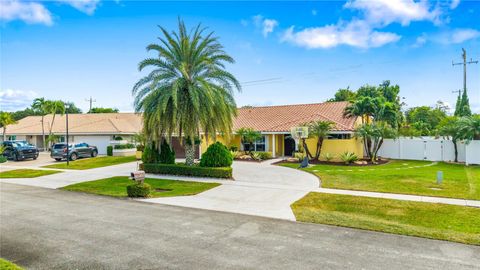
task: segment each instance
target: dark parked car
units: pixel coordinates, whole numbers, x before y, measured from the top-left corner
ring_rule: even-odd
[[[19,141],[15,140],[16,141],[5,141],[4,140],[3,145],[5,148],[3,154],[7,159],[11,159],[16,161],[30,158],[34,159],[34,160],[38,158],[39,152],[37,147],[31,144],[26,141],[18,140]]]
[[[78,158],[87,157],[96,157],[98,153],[98,150],[96,146],[89,145],[83,142],[81,143],[77,143],[69,144],[68,151],[68,158],[73,161]],[[62,160],[67,158],[67,143],[58,143],[54,144],[51,150],[51,157],[58,161]]]

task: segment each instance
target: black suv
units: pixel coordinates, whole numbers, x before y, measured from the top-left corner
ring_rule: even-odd
[[[18,140],[14,141],[5,141],[4,140],[3,145],[5,148],[3,154],[7,159],[11,159],[16,161],[30,158],[34,159],[34,160],[38,158],[39,154],[38,148],[35,146],[31,144],[26,141]]]
[[[75,160],[82,157],[96,157],[98,153],[98,150],[96,146],[89,145],[83,142],[81,143],[77,143],[69,144],[69,152],[68,156],[70,160]],[[66,143],[58,143],[53,145],[50,156],[57,161],[67,158],[67,147]]]

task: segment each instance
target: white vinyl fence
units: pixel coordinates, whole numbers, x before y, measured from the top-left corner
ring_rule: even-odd
[[[399,159],[424,160],[437,161],[454,161],[454,146],[451,140],[427,138],[399,138],[397,139],[385,139],[384,142],[379,151],[379,156],[388,158]],[[458,162],[464,162],[467,164],[480,164],[480,140],[476,140],[469,143],[461,142],[457,142],[458,158]]]

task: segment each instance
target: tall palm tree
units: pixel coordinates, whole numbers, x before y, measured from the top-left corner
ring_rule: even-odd
[[[200,25],[188,32],[183,21],[179,19],[178,26],[178,32],[169,32],[164,28],[159,26],[163,36],[159,38],[161,44],[149,44],[146,49],[158,53],[157,57],[145,59],[139,63],[139,70],[141,71],[148,67],[153,69],[150,73],[138,81],[133,88],[132,92],[135,97],[134,105],[137,112],[143,112],[145,132],[149,140],[159,140],[163,137],[175,135],[187,138],[191,143],[184,143],[186,150],[186,165],[193,165],[194,153],[193,149],[195,144],[193,140],[203,130],[208,140],[208,135],[211,134],[216,137],[217,132],[231,133],[233,124],[232,117],[236,115],[236,104],[233,97],[234,90],[240,91],[241,87],[236,78],[226,70],[225,64],[234,63],[233,59],[223,50],[223,46],[218,42],[218,38],[213,36],[213,32],[205,33],[206,28],[202,28]]]
[[[45,135],[44,118],[47,113],[46,110],[47,109],[46,107],[47,101],[42,97],[43,98],[38,98],[34,99],[33,103],[31,107],[38,113],[41,115],[42,135],[43,146],[44,152],[46,149],[46,139]]]
[[[14,124],[17,122],[12,118],[12,114],[8,112],[1,112],[0,115],[0,125],[3,129],[3,141],[7,140],[6,139],[6,130],[8,125]]]
[[[334,127],[334,123],[330,121],[316,121],[308,124],[309,130],[309,136],[317,138],[317,142],[315,156],[311,159],[314,160],[318,160],[320,156],[323,143],[324,139],[328,136],[328,134],[332,129]]]
[[[54,141],[53,128],[55,120],[57,114],[63,115],[65,112],[65,104],[63,101],[57,100],[48,100],[46,101],[45,102],[45,111],[52,114],[52,120],[49,127],[49,134],[48,138],[49,144],[53,142]]]

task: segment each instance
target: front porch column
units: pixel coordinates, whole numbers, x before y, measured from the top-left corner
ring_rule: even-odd
[[[276,138],[275,134],[272,134],[272,157],[275,158],[276,156],[276,145],[275,136]]]

